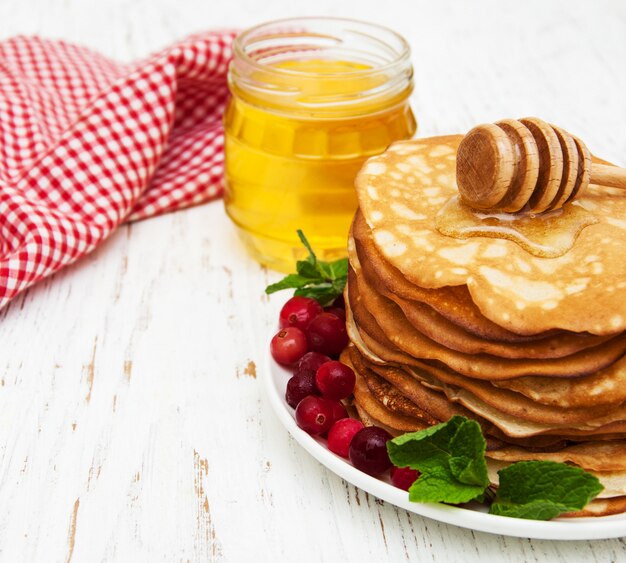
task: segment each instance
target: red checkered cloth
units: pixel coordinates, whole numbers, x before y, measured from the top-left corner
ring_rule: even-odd
[[[59,41],[20,37],[0,42],[0,307],[6,305],[17,293],[94,249],[121,224],[194,205],[220,196],[223,165],[223,136],[221,118],[228,95],[226,76],[234,33],[227,31],[196,35],[139,63],[118,64],[90,50]]]

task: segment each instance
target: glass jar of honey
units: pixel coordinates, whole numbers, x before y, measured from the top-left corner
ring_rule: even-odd
[[[299,18],[272,22],[249,29],[237,37],[229,73],[229,85],[232,95],[225,114],[225,207],[255,259],[274,269],[292,271],[295,261],[307,254],[297,236],[296,230],[302,229],[321,260],[330,260],[345,256],[349,226],[357,206],[353,183],[357,172],[368,157],[383,152],[391,142],[414,136],[416,124],[408,99],[413,87],[413,74],[408,44],[400,35],[378,25],[338,18]]]

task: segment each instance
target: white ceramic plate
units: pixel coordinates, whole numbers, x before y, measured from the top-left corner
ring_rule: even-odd
[[[298,443],[311,455],[330,470],[348,482],[385,501],[414,513],[446,523],[483,532],[536,539],[577,540],[605,539],[626,536],[626,514],[596,518],[563,519],[546,522],[511,518],[487,514],[479,508],[473,509],[463,508],[433,503],[413,503],[409,501],[407,493],[380,479],[372,477],[356,469],[346,460],[334,454],[328,450],[323,440],[312,437],[298,427],[295,422],[294,411],[286,402],[284,398],[285,386],[291,374],[271,359],[268,344],[263,374],[264,385],[271,405],[282,424]]]

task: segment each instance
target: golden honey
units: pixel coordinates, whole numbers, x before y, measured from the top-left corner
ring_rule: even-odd
[[[473,237],[482,237],[506,239],[515,242],[531,254],[546,258],[553,258],[562,256],[572,248],[579,234],[585,227],[598,223],[598,219],[576,201],[568,203],[559,209],[541,214],[523,213],[488,213],[472,209],[460,201],[459,197],[455,196],[448,201],[437,214],[435,220],[437,230],[445,235],[462,239]]]
[[[409,138],[414,134],[416,125],[408,100],[412,87],[412,70],[406,42],[389,30],[368,24],[329,18],[306,18],[263,25],[238,36],[229,76],[232,97],[225,114],[225,207],[255,259],[275,269],[290,271],[305,252],[296,235],[297,229],[302,229],[322,260],[345,256],[348,230],[357,205],[353,181],[366,158],[383,152],[392,141]]]

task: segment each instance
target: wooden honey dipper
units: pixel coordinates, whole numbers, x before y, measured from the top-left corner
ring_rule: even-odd
[[[469,131],[460,143],[457,153],[457,183],[461,199],[466,204],[475,209],[515,213],[523,210],[536,213],[557,209],[584,192],[589,183],[626,189],[626,169],[617,167],[592,163],[590,152],[582,141],[560,128],[549,124],[537,118],[525,118],[518,120],[506,119],[493,124],[480,125]]]

